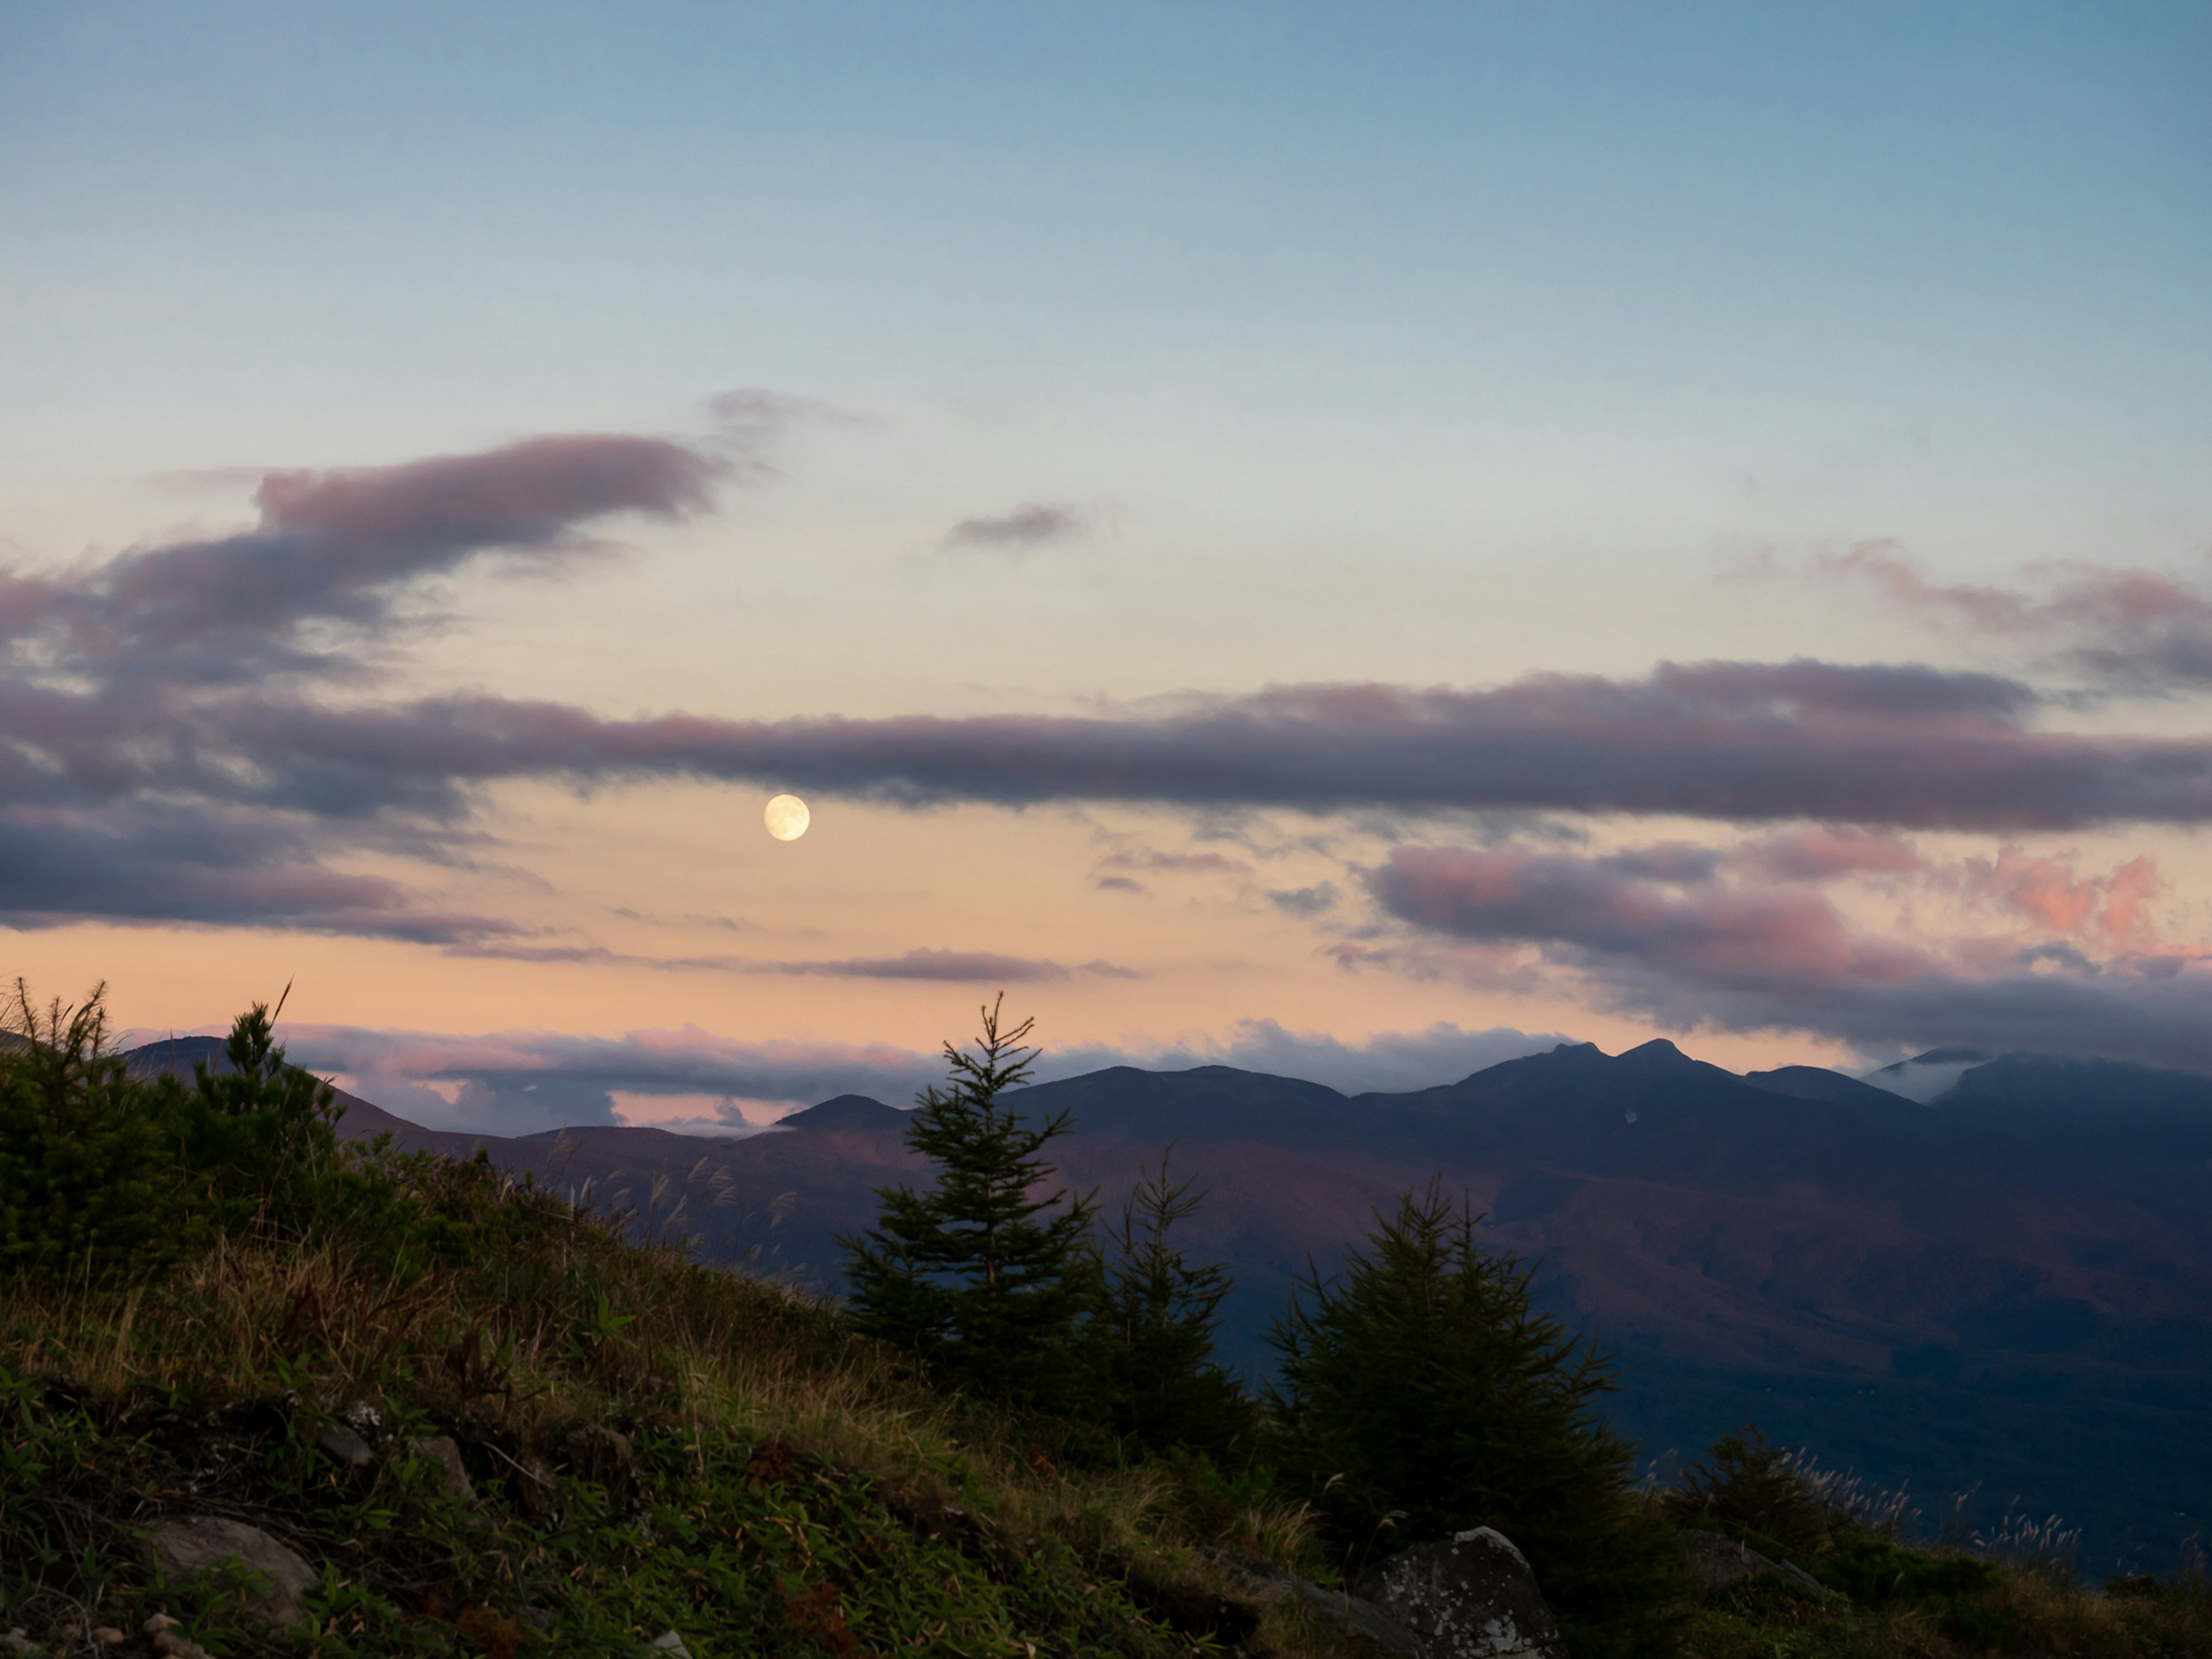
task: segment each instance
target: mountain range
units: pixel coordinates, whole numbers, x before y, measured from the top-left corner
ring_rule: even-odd
[[[1053,1146],[1066,1182],[1110,1206],[1172,1145],[1172,1166],[1208,1194],[1186,1243],[1235,1270],[1224,1352],[1256,1377],[1267,1369],[1267,1331],[1302,1274],[1328,1272],[1400,1193],[1437,1178],[1482,1214],[1489,1243],[1539,1260],[1546,1303],[1620,1354],[1620,1421],[1653,1458],[1687,1455],[1746,1420],[1883,1486],[1909,1485],[1931,1527],[1948,1518],[1990,1527],[2014,1502],[2082,1528],[2082,1565],[2162,1566],[2212,1508],[2212,1079],[2112,1061],[1939,1049],[1867,1082],[1808,1066],[1735,1075],[1660,1040],[1613,1056],[1584,1043],[1505,1062],[1437,1089],[1349,1097],[1318,1084],[1214,1066],[1167,1073],[1120,1066],[1023,1091],[1025,1110],[1071,1115],[1072,1132]],[[839,1234],[873,1219],[876,1187],[921,1178],[899,1109],[848,1095],[797,1112],[773,1131],[737,1139],[595,1125],[512,1139],[423,1128],[347,1096],[342,1133],[493,1162],[640,1213],[640,1225],[689,1230],[707,1255],[834,1287]],[[214,1039],[181,1039],[134,1052],[141,1071],[220,1057]]]

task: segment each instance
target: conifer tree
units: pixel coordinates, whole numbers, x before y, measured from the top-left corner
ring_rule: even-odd
[[[1037,1051],[1025,1047],[1033,1020],[1006,1030],[1001,1020],[1002,999],[981,1012],[981,1036],[971,1054],[946,1042],[949,1081],[919,1096],[907,1144],[936,1165],[936,1185],[925,1194],[903,1186],[878,1189],[879,1220],[865,1236],[841,1235],[851,1304],[861,1328],[921,1356],[944,1376],[986,1395],[1071,1416],[1088,1406],[1079,1346],[1097,1292],[1091,1200],[1060,1188],[1041,1199],[1029,1195],[1056,1173],[1041,1153],[1071,1125],[1066,1111],[1034,1123],[1003,1097],[1029,1078]]]
[[[176,1138],[199,1206],[228,1230],[258,1223],[295,1233],[353,1184],[346,1181],[335,1128],[338,1111],[332,1087],[289,1061],[273,1036],[284,998],[275,1012],[259,1002],[236,1018],[227,1042],[224,1070],[196,1064],[190,1090],[167,1074],[155,1080],[154,1094]]]
[[[1668,1648],[1680,1571],[1671,1532],[1644,1512],[1629,1486],[1634,1449],[1596,1415],[1599,1399],[1613,1388],[1612,1359],[1534,1307],[1533,1268],[1510,1255],[1486,1253],[1474,1236],[1479,1217],[1431,1184],[1425,1194],[1409,1192],[1333,1281],[1310,1273],[1272,1338],[1282,1358],[1277,1393],[1284,1472],[1309,1484],[1338,1547],[1358,1555],[1491,1525],[1512,1540],[1528,1559],[1576,1659],[1625,1659]]]
[[[1234,1285],[1227,1268],[1217,1263],[1193,1264],[1170,1238],[1171,1229],[1200,1208],[1204,1194],[1192,1194],[1190,1180],[1175,1183],[1170,1174],[1171,1143],[1156,1170],[1143,1170],[1107,1240],[1113,1258],[1105,1269],[1104,1297],[1097,1332],[1110,1426],[1116,1435],[1153,1454],[1180,1447],[1223,1458],[1249,1439],[1256,1411],[1238,1382],[1218,1365],[1214,1353],[1221,1304]]]

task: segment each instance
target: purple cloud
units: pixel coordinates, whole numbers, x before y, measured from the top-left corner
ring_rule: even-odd
[[[2168,573],[2075,562],[2036,568],[2030,574],[2043,580],[2042,591],[1978,584],[1945,584],[1933,580],[1893,542],[1878,540],[1820,559],[1815,568],[1825,575],[1867,582],[1901,609],[1968,624],[1987,633],[2049,642],[2060,661],[2116,691],[2151,696],[2212,684],[2212,598],[2201,585]]]
[[[1381,908],[1411,929],[1413,946],[1340,945],[1334,952],[1348,968],[1372,964],[1435,971],[1419,940],[1463,941],[1472,947],[1537,946],[1553,963],[1577,970],[1605,1004],[1682,1030],[1814,1031],[1869,1048],[1947,1046],[2091,1054],[2212,1072],[2212,974],[2200,952],[2160,946],[2134,926],[2134,908],[2154,873],[2133,862],[2106,878],[2074,884],[2092,896],[2080,919],[2054,913],[2051,872],[2021,868],[2006,891],[2019,911],[2045,927],[2074,926],[2075,938],[1913,943],[1858,929],[1823,896],[1802,886],[1765,884],[1753,842],[1701,882],[1667,882],[1617,856],[1400,846],[1366,879]],[[2120,947],[2096,960],[2076,940]]]
[[[1337,810],[1540,809],[1957,829],[2055,829],[2123,821],[2202,822],[2212,817],[2212,742],[2045,732],[2028,726],[2037,695],[2017,681],[1929,669],[1798,663],[1665,665],[1643,681],[1540,675],[1488,690],[1306,684],[1203,701],[1161,715],[804,718],[769,724],[681,715],[610,722],[565,706],[477,697],[349,711],[276,701],[234,708],[228,732],[276,780],[332,771],[402,799],[502,777],[680,775],[763,781],[914,805],[966,799],[1014,805],[1066,799]]]

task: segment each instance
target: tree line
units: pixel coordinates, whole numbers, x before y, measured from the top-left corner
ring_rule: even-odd
[[[948,1080],[920,1096],[907,1139],[934,1168],[933,1186],[881,1188],[877,1225],[842,1238],[849,1305],[862,1329],[913,1354],[941,1382],[1053,1424],[1077,1455],[1197,1460],[1207,1470],[1261,1480],[1313,1504],[1335,1550],[1377,1553],[1486,1524],[1505,1533],[1528,1558],[1577,1659],[1616,1659],[1663,1650],[1678,1590],[1679,1547],[1631,1488],[1635,1447],[1613,1431],[1601,1407],[1614,1384],[1614,1359],[1534,1306],[1534,1266],[1478,1241],[1479,1215],[1435,1185],[1406,1194],[1334,1276],[1311,1267],[1271,1333],[1279,1376],[1255,1393],[1216,1358],[1220,1306],[1232,1283],[1223,1265],[1191,1260],[1175,1236],[1203,1198],[1172,1176],[1167,1154],[1141,1175],[1116,1218],[1058,1182],[1048,1148],[1073,1127],[1068,1112],[1032,1120],[1018,1103],[1036,1058],[1029,1020],[1009,1026],[993,1005],[971,1048],[946,1044]]]

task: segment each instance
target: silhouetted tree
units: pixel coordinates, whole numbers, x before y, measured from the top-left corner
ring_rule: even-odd
[[[1066,1111],[1035,1124],[1002,1097],[1028,1079],[1037,1051],[1024,1047],[1034,1021],[1006,1030],[1000,1017],[1003,998],[981,1012],[981,1036],[971,1054],[947,1042],[948,1085],[923,1091],[908,1131],[908,1145],[936,1165],[936,1185],[922,1194],[905,1186],[877,1189],[881,1206],[877,1225],[863,1236],[841,1235],[851,1304],[861,1328],[918,1354],[945,1377],[989,1395],[1066,1415],[1082,1415],[1089,1402],[1079,1346],[1097,1289],[1091,1203],[1063,1188],[1037,1200],[1029,1195],[1056,1174],[1041,1152],[1070,1127]]]
[[[1215,1363],[1219,1305],[1234,1285],[1225,1266],[1192,1262],[1170,1239],[1171,1229],[1200,1209],[1205,1194],[1192,1194],[1190,1181],[1176,1183],[1170,1176],[1170,1144],[1156,1171],[1144,1170],[1105,1241],[1112,1255],[1103,1270],[1104,1292],[1096,1331],[1109,1425],[1117,1436],[1152,1454],[1182,1447],[1223,1458],[1249,1440],[1257,1413],[1240,1382]]]
[[[1531,1267],[1477,1244],[1477,1215],[1431,1185],[1425,1194],[1409,1192],[1332,1281],[1310,1272],[1272,1336],[1282,1360],[1276,1395],[1285,1473],[1307,1483],[1339,1548],[1380,1553],[1486,1524],[1508,1535],[1528,1558],[1575,1659],[1625,1659],[1668,1647],[1680,1567],[1670,1530],[1646,1513],[1629,1486],[1633,1448],[1596,1415],[1597,1400],[1613,1388],[1613,1360],[1534,1309]]]
[[[339,1109],[331,1086],[287,1061],[285,1050],[274,1041],[275,1012],[258,1002],[236,1018],[228,1038],[223,1070],[197,1064],[190,1089],[167,1074],[155,1080],[157,1107],[173,1127],[196,1208],[227,1229],[260,1224],[295,1235],[333,1215],[333,1209],[359,1185],[341,1156],[335,1126]]]

